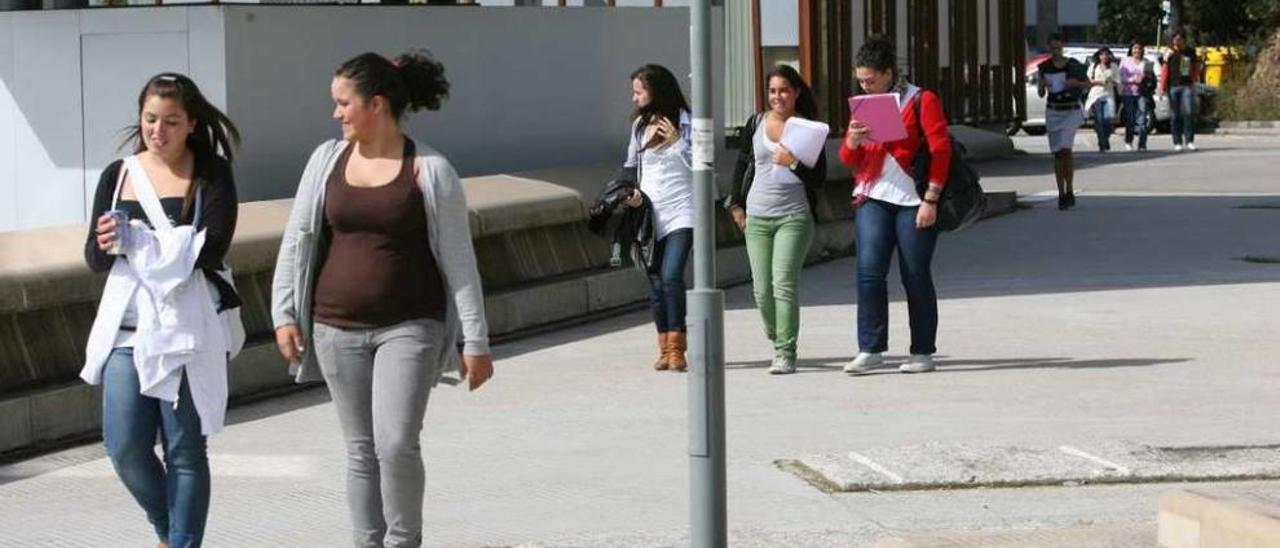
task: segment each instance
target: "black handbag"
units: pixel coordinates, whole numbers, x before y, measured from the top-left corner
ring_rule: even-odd
[[[986,195],[980,184],[980,177],[967,160],[967,150],[948,132],[947,137],[951,143],[951,159],[946,183],[938,200],[937,207],[936,228],[941,231],[953,231],[961,229],[977,221],[986,209]],[[922,198],[927,190],[929,179],[929,170],[932,158],[920,116],[922,102],[918,97],[915,102],[915,122],[920,131],[921,141],[920,147],[913,160],[913,173],[917,186],[917,191]]]

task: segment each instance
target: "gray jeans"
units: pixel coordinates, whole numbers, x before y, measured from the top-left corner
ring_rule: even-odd
[[[425,476],[419,440],[430,389],[437,366],[434,360],[441,342],[443,327],[437,320],[419,319],[377,329],[344,329],[317,323],[314,327],[314,343],[318,361],[340,419],[348,456],[347,493],[356,546],[361,548],[416,547],[422,543],[422,516]]]

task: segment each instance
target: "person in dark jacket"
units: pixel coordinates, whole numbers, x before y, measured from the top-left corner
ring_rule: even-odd
[[[767,77],[769,110],[753,115],[740,134],[743,141],[735,168],[734,191],[727,201],[727,208],[734,221],[744,232],[751,268],[755,301],[762,317],[766,336],[773,344],[776,353],[769,371],[773,375],[795,373],[800,311],[798,296],[799,277],[813,237],[815,222],[813,212],[815,192],[826,180],[826,153],[820,153],[812,166],[806,165],[780,142],[787,120],[796,116],[807,119],[817,118],[817,104],[811,89],[796,70],[786,65],[778,65]]]
[[[1196,109],[1195,84],[1200,78],[1201,63],[1194,48],[1186,46],[1186,32],[1178,29],[1173,35],[1171,41],[1171,49],[1164,58],[1164,67],[1160,79],[1158,95],[1167,95],[1172,113],[1171,132],[1175,152],[1186,150],[1195,151],[1195,127]]]

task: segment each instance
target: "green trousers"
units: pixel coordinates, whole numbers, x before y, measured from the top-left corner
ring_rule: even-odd
[[[766,337],[772,342],[776,351],[795,359],[799,329],[800,309],[798,298],[798,286],[801,270],[813,238],[814,224],[812,216],[806,214],[780,217],[766,217],[748,216],[744,234],[751,268],[755,301],[763,319]]]

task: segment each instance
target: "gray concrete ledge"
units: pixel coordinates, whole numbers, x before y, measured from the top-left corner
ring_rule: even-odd
[[[1259,548],[1280,546],[1280,492],[1255,492],[1227,494],[1210,490],[1185,490],[1164,493],[1159,499],[1158,528],[1158,540],[1160,548]]]
[[[1012,140],[1009,136],[1003,133],[990,131],[962,125],[953,125],[950,129],[955,140],[964,146],[970,159],[979,161],[1011,156],[1017,153]]]
[[[1280,121],[1272,120],[1264,120],[1262,121],[1220,121],[1217,127],[1228,129],[1280,129]]]
[[[467,194],[478,262],[486,291],[486,307],[492,336],[500,337],[635,306],[647,299],[647,279],[632,267],[608,268],[608,242],[585,229],[586,206],[615,169],[611,166],[590,166],[464,179]],[[70,226],[0,234],[0,453],[48,445],[97,433],[101,419],[98,389],[81,385],[76,378],[83,360],[83,346],[94,315],[104,276],[90,273],[83,265],[84,226]],[[241,313],[252,343],[232,364],[230,375],[232,397],[242,397],[290,387],[292,383],[274,349],[269,310],[271,277],[291,199],[241,204],[238,228],[229,257],[245,305]],[[808,259],[809,263],[851,255],[855,248],[847,169],[835,161],[831,182],[820,192],[816,206],[818,225]],[[717,215],[718,283],[723,286],[748,281],[751,273],[740,233],[724,214]],[[1013,211],[1014,195],[991,194],[988,216]]]

